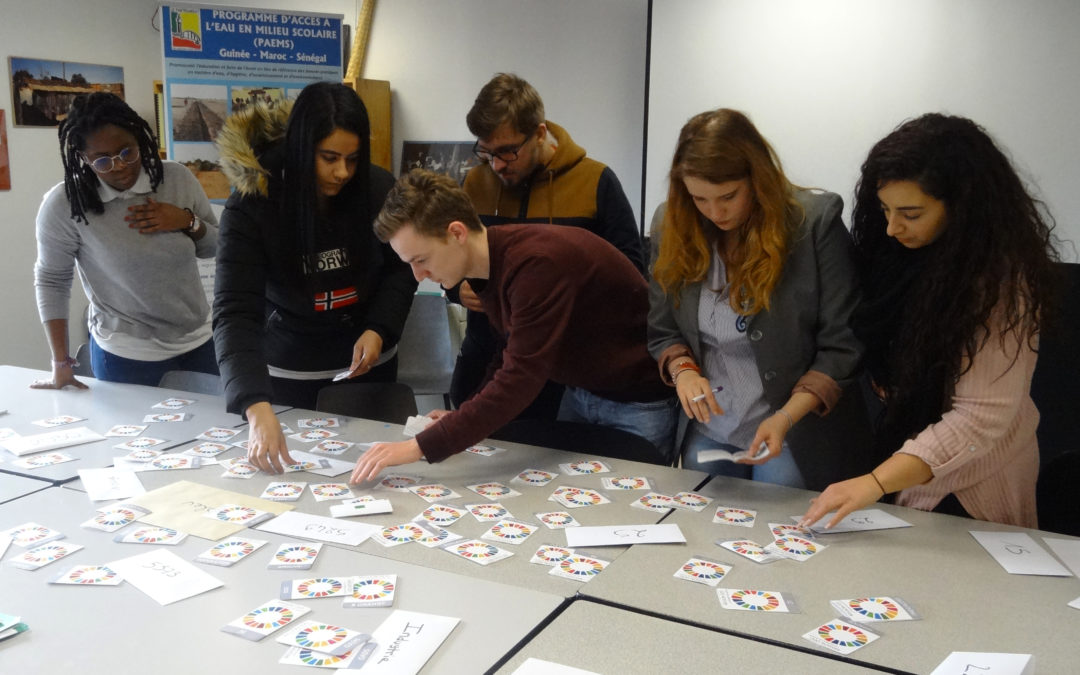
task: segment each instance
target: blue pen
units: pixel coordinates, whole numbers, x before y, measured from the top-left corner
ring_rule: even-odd
[[[697,402],[703,400],[706,396],[706,394],[702,394],[692,398],[690,402]],[[723,386],[717,386],[710,391],[715,394],[723,390]]]

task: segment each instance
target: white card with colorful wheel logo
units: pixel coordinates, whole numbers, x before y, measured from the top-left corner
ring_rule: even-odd
[[[148,437],[138,437],[114,446],[115,449],[124,450],[130,452],[149,449],[167,442],[165,439],[161,439]],[[135,461],[148,461],[146,460],[140,460],[133,457],[125,457],[125,459],[132,459]]]
[[[320,484],[311,484],[308,487],[317,502],[332,500],[350,499],[354,496],[351,490],[347,484],[339,483],[324,483]]]
[[[85,418],[69,415],[60,415],[52,417],[33,421],[31,423],[37,426],[47,428],[51,428],[65,425],[80,421],[84,421]]]
[[[414,542],[428,534],[416,523],[410,522],[397,525],[389,526],[383,528],[378,532],[371,535],[371,539],[386,547],[391,547]]]
[[[230,446],[217,442],[209,441],[194,446],[183,451],[181,454],[199,457],[203,459],[210,459],[215,457],[228,450]]]
[[[370,639],[370,635],[332,624],[316,621],[306,620],[292,627],[277,637],[276,641],[281,644],[339,657],[345,653],[363,645]]]
[[[770,552],[764,547],[753,541],[747,540],[733,540],[731,541],[719,541],[715,543],[720,546],[753,561],[760,563],[770,563],[782,559],[780,555]]]
[[[472,504],[464,505],[477,521],[483,522],[490,521],[497,521],[504,518],[511,517],[510,513],[502,504],[495,502],[490,503]]]
[[[419,476],[400,474],[390,474],[381,479],[374,489],[379,490],[385,490],[397,492],[409,492],[411,488],[420,484],[423,479]]]
[[[448,526],[454,523],[468,512],[448,504],[433,504],[424,510],[419,517],[426,521],[442,527]]]
[[[309,459],[297,459],[301,451],[294,451],[292,454],[297,461],[291,464],[283,464],[283,473],[300,472],[298,471],[314,472],[330,468],[331,464],[329,459],[321,459],[317,458]]]
[[[751,528],[755,524],[757,514],[756,510],[744,509],[726,506],[718,506],[712,520],[715,523]]]
[[[239,504],[224,504],[202,513],[205,518],[232,524],[250,527],[269,519],[275,515],[273,513]]]
[[[793,535],[789,535],[776,538],[773,543],[766,547],[766,551],[774,553],[791,560],[804,561],[824,550],[828,546]]]
[[[719,602],[722,608],[731,610],[782,613],[800,613],[800,609],[790,594],[777,591],[750,589],[716,588]]]
[[[533,515],[543,524],[550,529],[562,529],[570,527],[579,527],[581,524],[570,514],[566,512],[557,511],[553,512],[537,513]]]
[[[35,570],[56,561],[82,549],[83,545],[55,541],[32,548],[21,555],[10,560],[9,564],[15,567],[28,570]]]
[[[472,562],[485,566],[514,555],[512,552],[483,541],[472,539],[443,545],[443,550]]]
[[[290,502],[297,501],[302,495],[307,486],[306,482],[279,482],[270,482],[259,498],[279,502]]]
[[[460,498],[462,496],[445,485],[439,484],[428,484],[409,487],[409,491],[430,503],[433,503],[450,499]]]
[[[225,470],[220,476],[224,478],[249,479],[253,478],[260,471],[257,467],[249,462],[244,458],[233,458],[219,463]]]
[[[684,491],[678,493],[673,496],[672,506],[677,509],[687,510],[699,512],[705,509],[713,500],[713,499],[697,493]]]
[[[38,455],[28,458],[16,460],[10,463],[14,466],[26,469],[35,469],[75,460],[76,458],[61,452],[51,452],[44,454]]]
[[[152,526],[143,526],[126,533],[117,535],[112,541],[119,543],[147,544],[156,545],[176,545],[185,540],[188,535],[171,528]]]
[[[483,539],[508,544],[519,545],[538,529],[536,526],[520,521],[508,519],[504,519],[499,521],[480,537]]]
[[[601,479],[603,488],[609,490],[651,490],[651,483],[647,477],[605,477]]]
[[[195,401],[191,399],[181,398],[174,398],[176,397],[166,399],[152,406],[152,408],[173,410],[182,408],[193,404]]]
[[[314,577],[302,579],[290,580],[281,582],[279,598],[283,600],[300,599],[314,599],[328,597],[336,597],[351,594],[353,581],[353,577]]]
[[[465,486],[469,489],[484,497],[493,501],[503,498],[508,498],[522,495],[521,493],[501,483],[492,481],[490,482],[481,483]]]
[[[297,424],[300,429],[335,429],[341,426],[339,418],[333,417],[320,417],[316,418],[312,418],[298,419]]]
[[[119,424],[120,425],[115,425],[104,435],[107,437],[138,437],[147,427],[147,425]]]
[[[611,468],[606,463],[595,460],[582,460],[574,462],[559,464],[559,468],[564,474],[571,475],[587,475],[611,472]]]
[[[412,521],[426,533],[414,541],[426,547],[431,548],[439,547],[451,542],[460,540],[464,537],[453,533],[433,523],[425,521],[417,517]]]
[[[110,568],[103,565],[82,565],[73,567],[50,581],[53,584],[116,586],[123,582],[123,578]]]
[[[725,565],[711,559],[700,557],[692,557],[672,575],[676,578],[716,587],[728,572],[732,569],[730,565]]]
[[[325,429],[307,429],[303,431],[289,435],[288,437],[305,443],[309,443],[323,441],[338,436],[338,433]]]
[[[97,510],[95,516],[89,520],[81,524],[81,527],[101,530],[108,532],[114,532],[130,524],[139,518],[149,514],[149,510],[139,505],[126,503],[118,503]]]
[[[131,451],[126,455],[118,459],[127,467],[131,470],[137,471],[142,470],[142,465],[146,464],[164,454],[164,450],[146,449],[136,449]],[[131,465],[126,463],[135,463],[141,466]]]
[[[505,449],[494,446],[478,444],[467,448],[465,452],[478,455],[490,457],[501,452],[505,452]]]
[[[803,635],[803,638],[812,643],[843,655],[848,655],[878,639],[878,635],[861,626],[838,619],[834,619]]]
[[[246,451],[249,449],[250,439],[246,439],[241,441],[236,441],[230,444],[234,447],[242,449]]]
[[[308,648],[292,647],[287,649],[285,653],[279,660],[279,664],[327,668],[355,670],[362,668],[371,655],[379,646],[373,641],[367,641],[356,649],[338,655],[334,655]]]
[[[193,469],[201,467],[201,458],[183,454],[175,453],[173,454],[163,454],[151,460],[144,465],[144,470],[153,471],[163,471]]]
[[[191,416],[187,413],[154,413],[144,416],[142,422],[146,423],[163,422],[179,422],[184,421]]]
[[[197,439],[213,442],[224,443],[239,435],[241,431],[236,429],[217,427],[212,427],[196,436]]]
[[[33,522],[29,522],[1,532],[1,534],[11,538],[13,543],[24,548],[31,548],[49,542],[64,538],[64,534]]]
[[[558,487],[549,499],[557,502],[568,508],[580,508],[605,504],[610,503],[610,499],[598,492],[590,489],[585,489],[570,487]]]
[[[265,545],[268,541],[242,537],[229,537],[219,542],[214,546],[200,554],[193,560],[196,562],[213,565],[228,567],[233,565],[254,553]]]
[[[666,513],[672,508],[673,497],[653,492],[651,492],[630,503],[631,507],[638,508],[655,512]]]
[[[513,478],[510,482],[536,487],[545,486],[560,474],[534,469],[526,469]]]
[[[292,569],[303,570],[310,569],[315,562],[322,548],[323,543],[286,543],[280,545],[266,569]]]
[[[390,574],[375,576],[355,576],[352,594],[343,599],[342,608],[389,607],[393,605],[397,584],[397,575]]]
[[[599,574],[609,563],[605,561],[577,554],[572,554],[552,567],[548,574],[586,583]]]
[[[529,562],[535,564],[539,564],[549,566],[554,566],[573,555],[574,555],[574,549],[550,545],[542,545],[537,550]]]
[[[335,439],[329,439],[320,442],[312,448],[312,452],[320,453],[335,456],[343,454],[350,448],[356,444],[352,442]]]
[[[835,600],[830,602],[833,608],[845,618],[858,622],[881,622],[918,620],[922,619],[908,604],[899,598],[886,596],[873,596],[869,597]]]
[[[786,536],[796,536],[805,539],[814,540],[815,536],[813,532],[806,528],[791,524],[777,523],[768,523],[771,533],[774,539]]]
[[[258,641],[280,629],[294,622],[312,610],[301,605],[276,599],[272,599],[255,608],[243,616],[222,627],[221,631],[252,641]]]

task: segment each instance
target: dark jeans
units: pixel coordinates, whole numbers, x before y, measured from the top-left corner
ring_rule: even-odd
[[[207,373],[215,375],[219,374],[214,348],[214,340],[210,339],[192,351],[161,361],[142,361],[124,358],[102,350],[91,335],[90,344],[91,367],[95,378],[105,381],[128,383],[157,386],[165,372],[172,370],[183,370]]]
[[[316,380],[300,380],[271,377],[273,392],[272,403],[291,406],[315,411],[319,391],[323,388],[335,384],[331,378]],[[396,355],[386,362],[375,367],[365,374],[342,382],[395,382],[397,377],[398,357]]]

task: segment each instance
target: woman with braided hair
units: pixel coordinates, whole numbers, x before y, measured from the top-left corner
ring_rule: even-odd
[[[217,373],[207,299],[201,285],[197,259],[214,257],[217,243],[217,222],[203,189],[191,172],[181,164],[160,160],[151,127],[119,97],[109,93],[99,92],[76,97],[58,131],[65,179],[45,194],[36,221],[38,256],[35,266],[35,295],[52,355],[52,377],[32,384],[34,388],[86,387],[74,377],[68,342],[68,312],[73,273],[76,269],[90,302],[89,319],[91,364],[95,377],[102,380],[156,385],[165,371],[178,369]]]

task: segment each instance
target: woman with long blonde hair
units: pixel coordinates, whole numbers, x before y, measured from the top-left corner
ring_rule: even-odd
[[[858,299],[849,235],[841,220],[842,200],[835,194],[799,188],[786,178],[776,153],[744,114],[726,108],[695,115],[681,130],[672,162],[668,200],[653,218],[651,302],[648,344],[666,382],[674,386],[689,423],[682,447],[683,467],[800,487],[814,487],[859,470],[861,451],[869,445],[869,426],[857,391],[843,394],[856,374],[862,350],[848,323]],[[736,452],[743,452],[735,462],[726,459]]]

